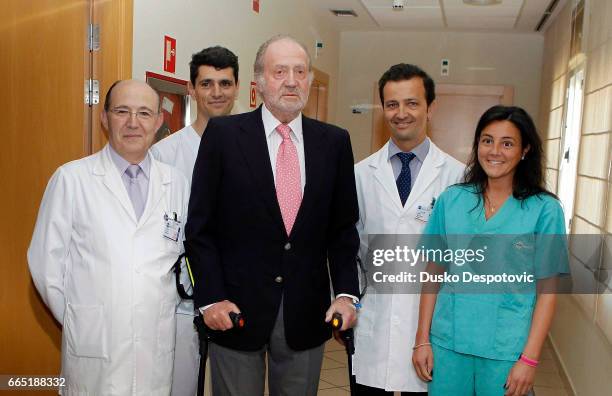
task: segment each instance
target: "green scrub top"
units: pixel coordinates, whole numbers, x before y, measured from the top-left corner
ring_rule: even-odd
[[[450,249],[455,252],[459,250],[484,248],[484,262],[465,263],[456,253],[454,258],[437,261],[450,274],[458,274],[463,281],[463,272],[479,274],[515,274],[532,275],[534,280],[569,274],[569,268],[563,211],[558,200],[548,194],[539,194],[520,201],[511,195],[495,215],[486,220],[483,202],[475,192],[475,187],[470,185],[456,185],[450,187],[438,198],[424,232],[423,247],[430,249]],[[509,283],[487,285],[482,283],[443,283],[437,297],[431,329],[431,342],[442,347],[461,353],[499,360],[517,360],[527,340],[536,299],[535,281],[530,284],[519,282],[515,288]]]

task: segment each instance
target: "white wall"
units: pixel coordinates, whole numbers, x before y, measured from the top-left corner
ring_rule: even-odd
[[[340,63],[337,116],[337,123],[350,130],[356,161],[369,155],[372,124],[372,113],[351,114],[351,106],[355,104],[372,103],[374,84],[388,67],[401,62],[416,64],[428,72],[437,83],[510,85],[514,87],[514,104],[524,107],[536,120],[538,116],[540,92],[540,81],[544,38],[539,34],[516,34],[440,32],[342,32],[340,42]],[[440,63],[443,58],[451,60],[450,77],[440,77]],[[469,68],[493,68],[493,70],[473,70]]]
[[[240,69],[239,79],[241,84],[238,102],[235,107],[235,112],[248,111],[250,83],[253,79],[253,63],[257,49],[265,40],[274,35],[282,33],[290,34],[307,46],[313,58],[313,65],[324,72],[330,75],[329,120],[333,121],[335,116],[335,100],[338,69],[339,34],[315,19],[307,2],[300,1],[270,0],[261,1],[259,15],[251,10],[251,0],[134,0],[133,59],[133,78],[144,79],[146,70],[189,81],[188,65],[192,54],[208,46],[221,45],[230,49],[238,56]],[[163,47],[164,35],[169,35],[177,40],[176,74],[163,73]],[[325,45],[318,58],[314,59],[314,40],[322,40]]]

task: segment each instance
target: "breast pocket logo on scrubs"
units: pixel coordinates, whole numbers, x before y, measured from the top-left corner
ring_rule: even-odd
[[[513,247],[517,250],[523,250],[532,249],[533,247],[533,245],[521,240],[520,240],[513,242]]]
[[[172,212],[172,215],[170,216],[166,213],[164,216],[165,225],[164,228],[163,237],[176,242],[179,240],[181,229],[181,221],[179,220],[176,212]]]

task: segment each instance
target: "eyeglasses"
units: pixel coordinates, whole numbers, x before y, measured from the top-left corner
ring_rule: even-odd
[[[145,121],[150,120],[156,115],[160,113],[155,113],[149,110],[140,110],[133,112],[127,109],[123,108],[114,108],[109,111],[113,114],[118,118],[125,119],[129,118],[131,115],[135,115],[138,120]]]

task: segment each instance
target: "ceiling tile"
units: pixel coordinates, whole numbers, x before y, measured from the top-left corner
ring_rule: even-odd
[[[339,31],[358,30],[394,30],[398,29],[413,30],[443,30],[480,31],[484,30],[497,31],[532,32],[552,0],[502,0],[501,4],[489,6],[475,6],[463,4],[463,0],[406,0],[404,9],[400,11],[393,11],[392,6],[393,0],[304,0],[310,3],[317,16]],[[335,17],[328,11],[332,9],[353,9],[358,13],[358,18],[340,17]],[[557,8],[562,7],[567,0],[560,0]]]

